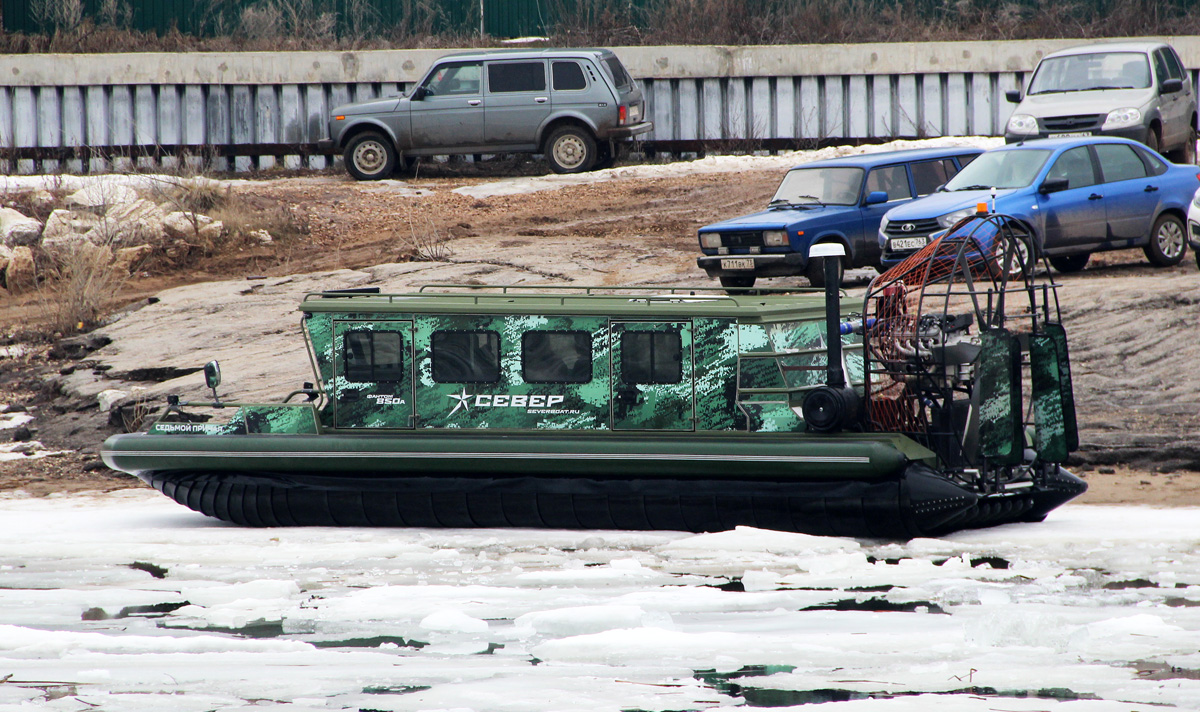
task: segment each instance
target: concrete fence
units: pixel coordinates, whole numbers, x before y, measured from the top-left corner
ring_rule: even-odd
[[[331,158],[317,153],[315,143],[325,135],[328,110],[338,104],[404,91],[445,51],[399,50],[394,51],[65,55],[0,55],[0,171],[37,172],[104,170],[115,164],[170,162],[186,152],[219,168],[324,167]],[[645,138],[652,149],[665,151],[789,147],[815,141],[854,141],[953,135],[999,135],[1013,108],[1004,98],[1006,90],[1020,88],[1040,56],[1078,41],[1037,41],[723,47],[628,47],[615,50],[643,88],[655,130]],[[1168,38],[1190,68],[1200,67],[1200,37]]]

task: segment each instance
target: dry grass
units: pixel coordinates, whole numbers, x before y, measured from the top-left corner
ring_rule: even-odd
[[[548,43],[556,46],[706,44],[717,45],[1082,38],[1200,34],[1200,6],[1179,0],[779,0],[547,0],[541,9],[549,23]],[[0,52],[271,51],[310,49],[329,50],[493,46],[496,39],[477,36],[478,17],[447,17],[440,4],[417,0],[397,0],[384,19],[375,0],[344,0],[336,5],[318,0],[262,0],[252,4],[223,0],[198,3],[197,34],[141,32],[129,29],[132,17],[127,0],[102,0],[97,6],[77,0],[30,0],[44,30],[41,34],[0,33]]]
[[[57,279],[44,281],[39,287],[41,308],[44,315],[44,323],[48,331],[64,335],[88,331],[100,325],[110,309],[110,304],[127,278],[127,274],[113,264],[111,250],[85,241],[56,257]]]

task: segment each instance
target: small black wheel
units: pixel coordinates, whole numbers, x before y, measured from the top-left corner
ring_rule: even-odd
[[[730,294],[743,294],[754,286],[757,278],[753,275],[746,276],[740,275],[720,275],[719,279],[721,286]]]
[[[571,125],[566,125],[553,130],[546,139],[544,153],[552,171],[561,174],[586,172],[592,168],[597,159],[597,149],[595,140],[587,130]]]
[[[1090,257],[1090,253],[1085,253],[1081,254],[1064,256],[1052,256],[1048,258],[1051,265],[1058,271],[1065,274],[1077,272],[1083,270],[1089,261]]]
[[[347,171],[357,180],[379,180],[389,177],[395,169],[398,161],[397,153],[388,138],[378,132],[364,132],[353,137],[347,145],[343,155]]]
[[[1183,259],[1186,253],[1187,245],[1183,223],[1178,217],[1170,214],[1164,214],[1159,216],[1150,234],[1149,243],[1143,248],[1147,258],[1151,264],[1160,267],[1170,267],[1179,264]]]
[[[824,266],[824,260],[830,258],[821,258],[819,259],[810,259],[804,273],[811,286],[821,288],[826,286]],[[845,266],[844,260],[839,259],[837,275],[839,284],[844,280]]]

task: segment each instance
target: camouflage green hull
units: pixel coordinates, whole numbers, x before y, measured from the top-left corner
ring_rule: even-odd
[[[255,436],[120,435],[109,439],[103,450],[108,466],[136,474],[171,498],[199,512],[245,526],[326,526],[529,527],[717,531],[742,525],[813,534],[894,538],[935,535],[957,529],[1037,519],[1082,491],[1082,482],[1064,472],[1051,483],[1006,494],[981,496],[908,459],[890,436],[808,438],[720,435],[509,433],[472,432],[389,435]]]

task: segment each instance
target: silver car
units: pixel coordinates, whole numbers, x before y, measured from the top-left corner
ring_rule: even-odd
[[[515,153],[544,153],[553,172],[576,173],[611,165],[632,138],[652,130],[652,123],[644,120],[643,95],[618,58],[608,49],[571,50],[494,50],[450,55],[437,60],[408,93],[334,107],[329,123],[330,138],[319,142],[320,149],[342,151],[349,174],[362,181],[389,177],[398,165],[409,165],[418,156],[452,154]]]
[[[1007,91],[1008,101],[1020,102],[1007,124],[1005,138],[1009,143],[1033,138],[1081,136],[1098,134],[1118,136],[1141,142],[1178,163],[1195,163],[1197,134],[1197,103],[1188,74],[1175,50],[1162,42],[1124,42],[1087,45],[1051,53],[1042,58],[1033,73],[1023,98],[1020,91]]]

